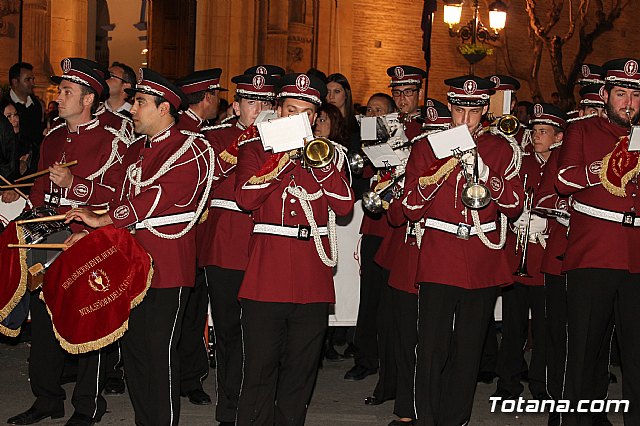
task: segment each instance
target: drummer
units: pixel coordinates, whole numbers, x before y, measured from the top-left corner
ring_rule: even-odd
[[[50,173],[35,180],[31,193],[31,200],[34,206],[49,205],[62,213],[76,205],[87,204],[91,197],[91,205],[106,203],[113,197],[116,184],[114,178],[120,165],[115,159],[122,158],[127,141],[118,141],[113,145],[114,135],[95,113],[100,101],[108,94],[108,86],[102,75],[79,58],[66,58],[61,63],[64,74],[50,78],[59,85],[57,100],[61,122],[44,138],[38,169],[49,169]],[[36,399],[30,409],[7,420],[9,424],[32,424],[49,417],[54,418],[64,417],[64,401],[66,396],[60,382],[66,354],[55,338],[52,324],[45,305],[37,290],[31,299],[32,338],[29,362],[30,384]],[[106,401],[101,395],[104,384],[105,365],[103,351],[92,351],[78,358],[78,376],[71,401],[75,411],[67,425],[93,425],[101,419],[106,410]],[[65,241],[69,245],[89,232],[83,224],[72,224],[73,234]],[[72,170],[59,165],[73,160],[79,161]],[[112,145],[117,151],[112,154]]]

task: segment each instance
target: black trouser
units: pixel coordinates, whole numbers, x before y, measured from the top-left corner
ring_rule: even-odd
[[[396,398],[397,382],[396,349],[398,342],[394,333],[398,333],[394,328],[394,308],[392,298],[392,288],[385,284],[380,290],[380,298],[378,306],[376,322],[377,326],[377,336],[379,367],[379,371],[378,380],[375,388],[373,394],[378,400],[383,401],[394,399]],[[385,271],[388,277],[388,271]]]
[[[373,260],[383,239],[377,236],[363,234],[361,244],[361,263],[360,296],[356,329],[354,339],[354,344],[358,349],[354,363],[375,371],[379,367],[378,352],[378,310],[381,293],[387,285],[388,272],[376,264]]]
[[[496,327],[496,323],[493,313],[490,318],[483,346],[481,361],[479,369],[481,372],[494,373],[496,372],[496,367],[499,349],[498,340],[498,332]]]
[[[242,322],[244,353],[243,379],[236,421],[237,426],[257,425],[300,426],[304,424],[306,413],[316,378],[323,342],[328,320],[328,303],[301,304],[260,302],[242,299]]]
[[[185,309],[180,340],[178,344],[178,350],[180,362],[180,391],[183,393],[202,388],[202,383],[209,373],[209,366],[206,343],[204,339],[205,327],[207,322],[208,298],[206,280],[203,268],[197,268],[196,273],[195,287],[186,290],[188,294],[188,300]]]
[[[637,305],[640,298],[640,274],[632,274],[627,271],[606,269],[578,269],[567,272],[567,303],[568,335],[566,373],[566,380],[563,397],[574,404],[581,399],[607,399],[609,373],[607,361],[612,337],[612,319],[615,319],[616,331],[620,348],[621,364],[624,374],[622,386],[623,398],[629,400],[630,407],[629,412],[624,414],[625,424],[630,425],[640,424],[640,348],[637,344],[640,340],[640,310]],[[562,425],[590,425],[593,418],[598,416],[590,414],[568,414]]]
[[[188,296],[189,288],[177,287],[175,288],[150,288],[142,302],[131,311],[128,330],[122,339],[122,349],[124,358],[125,376],[130,398],[134,409],[136,425],[155,426],[178,425],[180,410],[180,364],[177,347],[180,336],[183,316]]]
[[[105,354],[106,374],[106,379],[124,379],[124,373],[122,367],[122,356],[120,344],[120,340],[105,347],[103,350]]]
[[[55,338],[50,316],[47,311],[45,303],[39,298],[40,291],[36,291],[31,295],[30,306],[32,325],[32,336],[29,363],[29,375],[32,391],[36,398],[34,405],[36,409],[47,412],[64,409],[65,392],[61,385],[66,353]],[[105,363],[102,351],[93,351],[85,354],[78,355],[77,377],[72,398],[72,403],[76,412],[92,417],[97,420],[101,419],[106,410],[106,401],[101,394],[105,384]]]
[[[494,309],[497,292],[497,288],[490,288],[470,290],[443,284],[421,283],[419,293],[419,316],[417,358],[415,382],[415,399],[419,425],[463,425],[470,418],[482,350],[490,317]]]
[[[502,338],[498,356],[498,361],[496,371],[498,378],[497,388],[508,392],[513,395],[520,395],[524,389],[520,381],[524,359],[524,349],[528,338],[529,310],[531,309],[532,334],[534,341],[531,359],[529,366],[529,388],[533,398],[546,399],[545,358],[546,345],[545,340],[545,311],[544,286],[527,286],[520,283],[516,283],[510,286],[502,288]]]
[[[416,347],[418,339],[417,323],[418,319],[418,299],[417,295],[391,288],[391,300],[393,312],[393,329],[390,333],[394,342],[395,354],[395,362],[397,374],[397,384],[394,412],[398,417],[416,419],[414,400],[414,380],[416,361]]]
[[[243,271],[227,269],[214,266],[206,266],[206,279],[210,298],[215,339],[217,392],[216,413],[216,420],[223,422],[231,422],[235,421],[242,380],[242,367],[243,353],[242,342],[241,309],[237,296],[244,275]]]
[[[561,275],[545,274],[546,346],[546,361],[547,393],[555,400],[561,399],[564,386],[565,377],[564,376],[565,371],[567,335],[567,316],[566,275]]]

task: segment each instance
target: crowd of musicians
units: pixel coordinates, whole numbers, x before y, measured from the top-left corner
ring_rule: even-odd
[[[636,217],[639,159],[631,135],[640,113],[640,72],[637,60],[625,58],[583,67],[579,108],[572,119],[554,103],[517,103],[518,80],[504,75],[450,77],[446,103],[427,97],[422,108],[424,71],[406,64],[388,68],[390,95],[376,92],[367,103],[366,116],[396,117],[404,142],[396,149],[410,152],[408,159],[393,167],[374,168],[361,150],[363,144],[389,141],[360,141],[348,80],[339,74],[288,74],[274,65],[257,65],[232,78],[232,115],[221,124],[211,124],[218,115],[221,69],[200,70],[174,82],[145,67],[137,75],[123,63],[107,68],[87,59],[66,58],[61,63],[63,74],[51,78],[58,85],[57,118],[40,146],[35,169],[49,172],[36,178],[28,198],[34,207],[49,205],[65,216],[73,231],[64,242],[70,248],[101,227],[127,228],[153,259],[153,277],[145,297],[131,312],[126,333],[117,343],[77,356],[77,374],[71,400],[74,410],[66,425],[94,425],[108,412],[104,393],[124,393],[123,374],[138,425],[178,425],[181,394],[197,405],[212,402],[201,386],[210,369],[203,335],[209,302],[215,334],[216,386],[215,420],[221,425],[304,425],[322,353],[335,357],[332,332],[327,336],[329,306],[335,302],[333,272],[337,262],[336,217],[349,215],[364,193],[365,216],[362,222],[360,304],[353,343],[355,364],[344,377],[354,381],[378,372],[378,383],[365,403],[373,406],[394,399],[392,425],[465,425],[470,421],[478,373],[488,371],[498,376],[494,398],[567,401],[573,410],[580,400],[607,400],[611,343],[615,334],[622,370],[622,392],[629,405],[624,424],[640,425],[640,308],[640,255],[640,217]],[[23,425],[65,417],[63,379],[67,353],[58,343],[47,307],[36,289],[30,300],[32,338],[28,374],[35,401],[28,410],[8,419],[9,424]],[[266,150],[254,121],[265,110],[274,110],[279,117],[306,114],[319,139],[304,143],[324,143],[331,155],[316,164],[305,148],[277,153]],[[433,151],[429,136],[466,125],[476,147],[441,159]],[[549,412],[548,425],[607,425],[607,413]],[[509,92],[510,114],[489,117],[490,100]],[[502,338],[498,350],[493,306],[502,295]],[[495,366],[485,367],[493,347],[498,352]],[[16,192],[8,188],[2,199],[13,200]],[[524,357],[527,346],[533,349],[528,364]]]

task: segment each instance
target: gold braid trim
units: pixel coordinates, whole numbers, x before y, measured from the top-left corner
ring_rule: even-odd
[[[16,290],[7,305],[0,309],[0,321],[5,319],[10,314],[20,301],[26,292],[27,275],[28,267],[26,261],[27,253],[27,249],[23,248],[18,249],[19,250],[20,262],[20,280]],[[17,237],[19,244],[25,244],[24,232],[20,226],[16,226]],[[11,337],[16,337],[5,333],[0,329],[1,333]],[[20,333],[20,327],[16,332]],[[8,330],[12,330],[10,329],[4,327]]]
[[[20,334],[21,328],[21,327],[15,330],[7,327],[1,324],[0,325],[0,334],[5,335],[5,336],[14,338],[18,336]]]
[[[634,168],[625,174],[621,178],[621,186],[619,187],[610,182],[607,176],[607,173],[611,156],[615,150],[603,157],[601,169],[599,175],[601,182],[605,189],[613,195],[620,197],[626,197],[626,186],[629,181],[640,172],[640,160]]]
[[[59,333],[52,320],[52,325],[55,336],[64,350],[72,354],[80,354],[98,350],[120,339],[128,329],[128,317],[121,326],[108,335],[97,340],[79,344],[73,344],[65,340]],[[150,286],[153,274],[153,266],[151,264],[145,287],[143,291],[136,297],[132,300],[130,305],[132,309],[142,302]],[[40,292],[40,298],[45,304],[50,317],[52,316],[44,297],[44,293]],[[148,255],[151,261],[152,263],[152,257]]]
[[[202,223],[206,222],[209,213],[209,209],[205,209],[198,222],[198,224],[202,224]]]
[[[231,154],[226,150],[224,150],[219,154],[219,158],[226,162],[230,164],[235,165],[237,164],[237,157]]]
[[[290,159],[289,153],[284,153],[284,154],[279,161],[278,165],[270,172],[264,175],[258,176],[252,176],[248,181],[249,184],[261,184],[270,181],[275,178],[282,169],[286,166]]]
[[[441,167],[432,175],[420,177],[418,182],[421,188],[425,188],[429,185],[436,184],[442,177],[446,180],[451,172],[456,166],[458,163],[458,159],[452,157]]]

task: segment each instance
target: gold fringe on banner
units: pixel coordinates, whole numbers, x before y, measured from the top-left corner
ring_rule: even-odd
[[[226,150],[224,150],[219,154],[219,158],[226,162],[230,164],[235,165],[237,164],[237,157],[231,154]]]
[[[17,305],[25,294],[26,292],[26,288],[28,268],[26,261],[27,253],[27,249],[19,248],[20,264],[20,280],[17,288],[10,300],[9,303],[0,310],[0,321],[4,320],[13,310]],[[17,238],[20,244],[24,244],[26,243],[22,227],[16,226]],[[0,328],[0,333],[4,334],[10,337],[16,337],[5,333]],[[16,333],[20,333],[20,328],[18,328]]]
[[[419,183],[420,187],[424,189],[429,185],[435,184],[443,178],[446,180],[453,169],[455,168],[459,161],[456,158],[452,157],[445,163],[435,171],[435,173],[431,175],[425,176],[419,178]]]
[[[5,325],[0,324],[0,334],[5,335],[5,336],[14,338],[18,336],[20,334],[21,328],[21,327],[15,330],[4,326]]]
[[[253,184],[260,184],[268,182],[275,178],[278,174],[288,163],[290,159],[289,153],[284,153],[280,159],[276,167],[268,173],[264,175],[258,176],[252,176],[248,181],[248,183]]]

